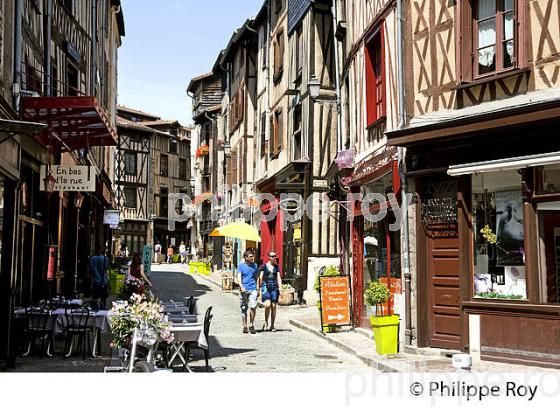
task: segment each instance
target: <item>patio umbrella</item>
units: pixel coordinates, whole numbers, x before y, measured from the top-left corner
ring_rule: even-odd
[[[218,227],[211,232],[209,236],[215,237],[219,236],[226,237],[235,238],[243,240],[248,240],[252,241],[261,242],[261,238],[257,229],[250,225],[246,223],[242,222],[234,222],[223,226]]]

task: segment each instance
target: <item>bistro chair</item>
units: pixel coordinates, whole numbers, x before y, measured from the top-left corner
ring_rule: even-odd
[[[208,307],[205,314],[204,322],[203,326],[203,330],[207,343],[208,347],[204,348],[199,346],[197,342],[188,342],[185,344],[186,352],[185,356],[188,361],[191,349],[201,349],[204,353],[206,368],[209,369],[209,358],[210,354],[209,349],[209,341],[208,339],[210,326],[213,316],[211,313],[213,307]]]
[[[36,306],[27,307],[25,312],[26,322],[26,334],[28,342],[28,348],[24,356],[28,356],[38,337],[41,342],[40,358],[43,358],[43,352],[45,349],[45,342],[47,343],[46,348],[46,352],[50,357],[50,348],[53,343],[53,337],[52,329],[48,329],[49,320],[51,316],[50,310],[45,305],[40,305]]]
[[[64,350],[65,357],[69,357],[71,354],[75,338],[78,338],[77,345],[82,354],[83,360],[86,357],[86,345],[91,355],[92,353],[91,343],[89,337],[94,329],[94,316],[90,308],[86,306],[81,306],[79,307],[66,307],[64,317],[65,321],[64,332],[65,343]]]
[[[195,314],[195,308],[197,300],[192,296],[187,300],[186,304],[188,311],[189,314]]]

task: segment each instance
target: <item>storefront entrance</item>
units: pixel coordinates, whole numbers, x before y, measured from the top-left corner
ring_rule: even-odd
[[[427,241],[428,305],[429,309],[428,331],[430,347],[453,349],[460,349],[460,288],[459,239],[457,225],[431,225],[424,228]]]

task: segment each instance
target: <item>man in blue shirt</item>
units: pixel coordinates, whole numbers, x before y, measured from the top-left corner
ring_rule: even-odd
[[[257,285],[257,266],[254,261],[254,253],[248,249],[244,254],[245,262],[238,265],[238,280],[240,287],[240,300],[243,325],[243,333],[248,333],[255,334],[254,323],[256,312],[258,292]],[[250,309],[249,322],[249,329],[247,326],[247,310]]]

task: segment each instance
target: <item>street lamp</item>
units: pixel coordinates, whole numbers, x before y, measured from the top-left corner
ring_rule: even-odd
[[[315,102],[321,105],[324,105],[334,110],[338,113],[340,113],[340,102],[337,96],[334,100],[330,99],[321,99],[320,96],[321,83],[313,74],[308,81],[307,87],[308,93],[311,99]]]
[[[224,142],[223,147],[225,155],[229,157],[231,153],[231,146],[229,142]]]
[[[55,186],[56,180],[53,176],[51,172],[51,168],[49,164],[47,167],[47,172],[45,178],[43,178],[43,181],[45,190],[48,194],[49,195],[53,193],[55,189]]]
[[[74,197],[74,205],[76,209],[77,213],[76,228],[76,239],[75,244],[76,248],[75,257],[75,263],[74,286],[74,291],[76,300],[79,296],[77,284],[78,284],[78,246],[79,234],[80,214],[80,210],[82,206],[84,197],[80,192],[77,192]]]
[[[321,85],[319,80],[314,76],[316,75],[312,75],[309,80],[308,83],[308,90],[310,97],[314,100],[315,100],[319,97]]]

